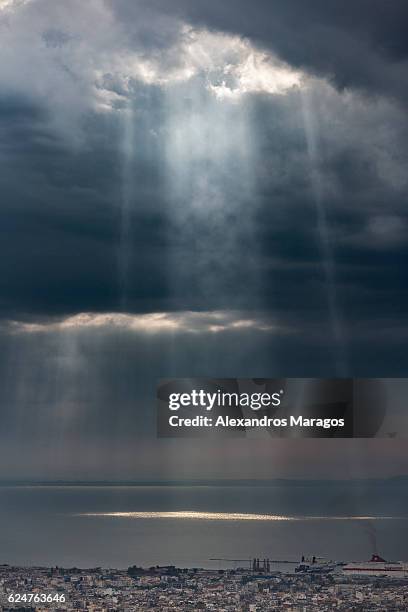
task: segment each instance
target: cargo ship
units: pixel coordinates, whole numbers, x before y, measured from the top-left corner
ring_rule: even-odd
[[[302,573],[325,574],[332,573],[339,564],[339,563],[333,561],[325,560],[324,558],[315,556],[309,557],[302,556],[300,563],[295,567],[295,573]]]

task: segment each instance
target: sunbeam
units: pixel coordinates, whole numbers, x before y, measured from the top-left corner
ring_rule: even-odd
[[[334,255],[326,207],[324,186],[321,171],[321,146],[319,142],[319,136],[318,117],[315,109],[317,102],[306,88],[301,91],[302,114],[303,118],[309,164],[310,181],[316,208],[316,215],[317,227],[320,244],[322,265],[324,272],[329,318],[333,339],[334,363],[335,375],[346,377],[348,371],[346,349],[346,339],[344,327],[338,301]]]

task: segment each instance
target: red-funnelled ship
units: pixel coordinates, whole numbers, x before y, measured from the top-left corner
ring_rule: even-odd
[[[345,575],[360,576],[372,576],[383,577],[406,578],[408,577],[408,566],[406,563],[395,561],[396,562],[387,561],[377,554],[373,554],[370,561],[365,562],[351,562],[346,564],[341,568]]]

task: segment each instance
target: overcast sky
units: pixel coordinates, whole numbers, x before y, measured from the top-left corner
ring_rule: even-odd
[[[393,475],[408,472],[408,457],[400,440],[332,442],[232,442],[222,447],[155,440],[155,387],[158,377],[183,376],[368,376],[393,377],[406,375],[407,254],[408,58],[406,1],[276,0],[114,0],[0,0],[0,344],[1,477],[150,478],[204,477]]]

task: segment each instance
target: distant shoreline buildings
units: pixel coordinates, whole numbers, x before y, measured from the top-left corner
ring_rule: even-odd
[[[254,567],[234,569],[184,569],[171,566],[144,568],[133,566],[126,570],[97,568],[87,569],[54,567],[50,568],[35,567],[29,568],[0,565],[0,606],[3,611],[19,609],[41,611],[50,609],[67,611],[84,610],[95,612],[99,610],[122,610],[128,612],[159,612],[207,610],[229,612],[248,612],[277,611],[306,612],[310,610],[332,611],[368,610],[375,612],[387,610],[406,611],[408,604],[408,579],[367,576],[348,576],[343,573],[297,572],[293,573],[275,572],[268,570],[268,560],[258,562],[256,558]],[[63,599],[64,604],[46,603],[26,604],[22,598],[24,594],[53,597]]]

